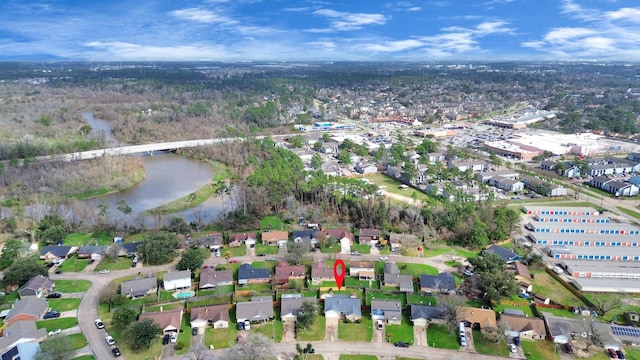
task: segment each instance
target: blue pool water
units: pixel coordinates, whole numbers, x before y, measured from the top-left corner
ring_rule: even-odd
[[[180,299],[192,297],[196,294],[192,291],[184,291],[182,292],[181,292],[174,294],[174,297]]]

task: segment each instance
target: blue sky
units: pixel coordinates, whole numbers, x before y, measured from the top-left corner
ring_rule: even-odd
[[[47,1],[3,0],[0,4],[0,60],[68,60],[109,61],[143,60],[174,61],[213,61],[284,60],[288,61],[393,60],[427,61],[522,60],[589,60],[640,61],[640,0],[419,0],[399,1],[355,0],[53,0]]]

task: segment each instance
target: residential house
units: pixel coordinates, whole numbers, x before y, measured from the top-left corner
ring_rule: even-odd
[[[238,285],[242,286],[253,283],[268,283],[271,279],[270,269],[253,268],[252,264],[246,263],[241,265],[238,271]]]
[[[47,301],[43,298],[33,297],[26,297],[28,298],[17,300],[15,301],[4,320],[4,324],[10,324],[21,321],[37,321],[46,313],[49,308]]]
[[[43,297],[54,290],[54,286],[53,282],[49,278],[42,275],[36,275],[27,281],[18,291],[19,295],[21,299],[27,297],[35,296],[36,297]]]
[[[270,230],[262,233],[262,243],[268,245],[282,247],[286,246],[289,239],[289,233],[286,231]]]
[[[327,267],[324,262],[320,261],[314,263],[311,270],[311,279],[313,285],[321,285],[322,282],[335,281],[333,268]]]
[[[491,179],[497,177],[511,179],[517,179],[521,175],[517,171],[513,170],[501,170],[499,171],[494,171],[482,172],[476,173],[475,177],[477,181],[484,183],[488,183]]]
[[[445,293],[454,292],[456,289],[455,279],[451,273],[447,272],[443,272],[437,275],[420,275],[420,288],[422,292],[428,293],[432,293],[436,292],[440,293]]]
[[[402,321],[402,309],[401,302],[397,300],[382,300],[372,299],[371,304],[371,316],[373,320],[383,320],[384,322],[389,324],[400,325]]]
[[[359,233],[359,237],[358,240],[359,244],[374,246],[378,244],[380,240],[380,230],[376,229],[360,229]]]
[[[531,285],[532,279],[527,266],[518,261],[516,261],[511,264],[513,265],[512,269],[515,277],[519,284],[520,284],[526,288]]]
[[[171,310],[163,310],[151,312],[143,312],[139,317],[139,321],[146,319],[150,319],[158,325],[159,325],[163,332],[163,333],[178,332],[180,331],[183,315],[183,307],[178,307]]]
[[[200,276],[199,289],[216,288],[220,286],[227,286],[233,284],[233,272],[230,270],[220,270],[216,271],[214,268],[211,267],[202,269]]]
[[[184,270],[182,271],[168,272],[163,275],[163,285],[164,289],[168,291],[170,290],[191,289],[191,270]]]
[[[324,313],[326,318],[347,319],[351,321],[356,321],[362,318],[361,309],[361,302],[359,298],[352,298],[345,295],[334,295],[331,297],[326,297],[324,305]]]
[[[497,329],[497,322],[494,310],[490,309],[485,309],[468,307],[458,306],[457,309],[458,321],[464,321],[471,324],[471,326],[475,328],[479,328],[483,331],[487,330],[492,331]]]
[[[234,233],[229,235],[229,247],[240,247],[241,245],[245,245],[249,247],[254,247],[257,238],[255,233]]]
[[[251,322],[257,322],[270,320],[274,318],[273,301],[271,296],[257,296],[252,298],[250,302],[238,302],[236,305],[236,317],[238,322],[243,322],[248,319]]]
[[[346,254],[351,253],[350,246],[353,244],[354,238],[353,234],[347,229],[324,229],[316,234],[316,235],[320,242],[323,235],[325,239],[334,239],[340,244],[341,248],[341,253]]]
[[[139,243],[133,242],[135,243],[119,243],[117,244],[118,248],[118,256],[121,256],[132,257],[136,255],[138,246],[139,246],[145,242],[137,242]]]
[[[438,306],[424,305],[410,304],[411,311],[410,320],[416,326],[427,327],[431,324],[445,324],[447,311],[445,307]]]
[[[43,260],[52,261],[58,259],[65,259],[67,258],[76,251],[77,251],[77,247],[58,245],[48,245],[50,246],[45,246],[41,249],[40,254],[40,259]]]
[[[101,246],[95,245],[97,246],[82,246],[78,249],[77,254],[77,258],[86,258],[94,260],[100,260],[104,256],[107,251],[109,247],[107,246]]]
[[[209,232],[206,236],[200,237],[193,240],[194,246],[201,247],[209,248],[211,250],[220,249],[224,243],[224,236],[222,232]]]
[[[460,172],[464,172],[468,170],[475,171],[473,172],[481,171],[485,170],[487,166],[487,162],[480,160],[453,160],[448,163],[448,168],[450,169],[454,168],[458,168]]]
[[[121,287],[120,292],[122,296],[134,298],[144,297],[148,294],[152,293],[156,293],[158,288],[158,282],[155,274],[150,274],[143,278],[139,278],[127,281],[122,282],[120,286]]]
[[[488,183],[490,185],[508,192],[520,192],[524,190],[525,184],[519,180],[506,178],[501,176],[496,176],[489,179]]]
[[[375,163],[367,162],[359,162],[355,167],[355,169],[358,173],[363,174],[373,174],[377,173],[378,169],[376,164]]]
[[[418,239],[416,235],[410,234],[405,234],[391,233],[389,236],[389,242],[391,246],[391,252],[399,252],[401,247],[406,243],[413,244],[417,243]]]
[[[313,297],[304,297],[300,294],[283,294],[281,300],[281,320],[284,321],[290,320],[295,322],[298,314],[302,307],[302,304],[307,301],[312,303],[317,304],[317,299]]]
[[[557,165],[555,161],[545,160],[540,162],[540,169],[542,170],[551,171],[555,171]]]
[[[0,359],[5,360],[19,360],[34,359],[39,347],[37,342],[43,340],[47,337],[47,330],[44,328],[37,329],[35,321],[19,321],[6,326],[2,331],[2,337],[0,337],[0,351],[2,355]],[[22,345],[26,345],[27,349],[21,349]]]
[[[388,286],[399,287],[400,291],[404,291],[413,292],[414,290],[413,283],[413,279],[412,275],[404,274],[400,274],[397,264],[393,262],[386,262],[384,266],[383,279],[383,285]]]
[[[229,322],[229,304],[220,304],[218,305],[211,305],[195,307],[191,308],[190,313],[190,324],[192,328],[199,328],[199,333],[204,333],[204,328],[209,325],[215,329],[228,328]]]
[[[518,254],[509,249],[502,246],[496,245],[494,244],[483,250],[483,252],[493,254],[499,257],[508,264],[512,263],[521,258]]]
[[[550,197],[567,196],[567,189],[559,185],[544,181],[540,179],[536,178],[532,176],[523,176],[521,180],[525,185],[525,187],[535,192],[544,196]]]
[[[310,245],[308,246],[310,247],[315,247],[318,242],[318,241],[315,235],[317,231],[318,230],[305,230],[301,231],[292,231],[292,238],[294,242],[299,243],[297,242],[302,242]]]
[[[351,261],[349,264],[349,277],[356,277],[360,280],[364,281],[375,280],[374,263],[373,261]]]
[[[444,153],[438,152],[434,152],[432,153],[428,153],[423,155],[431,165],[437,162],[442,162],[446,160],[446,156]]]
[[[303,265],[290,265],[286,262],[280,262],[275,268],[275,274],[274,281],[276,285],[288,284],[290,280],[301,280],[305,279],[306,275],[306,267]]]
[[[522,339],[537,340],[545,340],[546,336],[546,328],[543,320],[537,317],[531,317],[506,314],[502,314],[500,318],[503,321],[508,325],[508,330],[504,333],[510,333],[506,335],[515,335],[514,332]]]

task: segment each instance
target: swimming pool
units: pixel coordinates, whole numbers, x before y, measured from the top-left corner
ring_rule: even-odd
[[[183,291],[181,292],[175,293],[173,294],[174,298],[182,299],[192,297],[196,294],[195,293],[194,291]]]

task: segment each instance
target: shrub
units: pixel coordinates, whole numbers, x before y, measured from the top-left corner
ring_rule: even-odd
[[[176,350],[182,350],[184,347],[184,343],[182,341],[178,341],[176,344]]]

